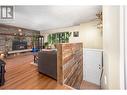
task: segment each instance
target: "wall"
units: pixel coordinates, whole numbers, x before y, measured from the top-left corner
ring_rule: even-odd
[[[120,74],[119,70],[120,72],[119,66],[120,68],[120,35],[119,37],[120,33],[120,7],[118,6],[104,6],[103,9],[103,52],[104,50],[103,55],[104,72],[104,74],[102,80],[102,88],[109,89],[120,89]]]
[[[14,35],[15,33],[19,33],[18,29],[22,29],[22,31],[21,32],[26,35],[32,36],[34,34],[32,33],[40,34],[40,32],[38,31],[27,29],[19,27],[13,26],[8,25],[0,24],[0,33],[5,35],[0,35],[0,51],[4,51],[5,45],[5,39],[9,39],[8,40],[6,43],[8,46],[9,51],[13,50],[12,49],[12,42],[14,39]],[[30,44],[31,46],[31,37],[25,37],[24,41],[25,39],[27,42],[28,47]]]
[[[53,30],[41,31],[41,34],[45,36],[45,42],[47,41],[47,37],[49,33],[65,32],[67,31],[70,32],[79,31],[79,37],[73,37],[73,32],[70,38],[70,41],[68,42],[72,43],[79,42],[83,42],[84,49],[85,48],[94,48],[101,49],[102,47],[102,32],[98,29],[97,28],[97,21],[95,20],[85,23],[83,23],[77,26],[75,26],[64,28],[55,29]]]
[[[58,48],[57,55],[57,79],[58,83],[63,84],[65,84],[77,89],[80,89],[80,86],[83,80],[83,44],[81,43],[64,43],[62,44],[57,44],[57,50]]]
[[[127,15],[125,17],[126,12],[125,14],[125,8],[126,7],[122,6],[120,8],[120,89],[123,90],[125,89],[125,78],[124,73],[125,75],[124,71],[125,73],[125,40],[126,36],[124,35],[126,35],[125,31],[126,31],[124,23],[125,24],[126,24],[125,20],[127,20],[125,18]]]
[[[123,39],[124,37],[124,47],[123,51],[124,53],[124,57],[122,58],[125,58],[123,68],[120,68],[123,70],[124,68],[124,73],[123,77],[124,75],[123,79],[124,78],[123,82],[124,86],[124,90],[125,88],[127,91],[127,26],[126,28],[127,24],[127,6],[124,6],[124,16],[123,20],[125,21],[124,24],[125,24],[124,27],[125,31],[124,32],[126,33],[123,33],[124,35]],[[121,71],[121,73],[122,73],[122,72]],[[121,77],[122,77],[122,76],[121,75]]]

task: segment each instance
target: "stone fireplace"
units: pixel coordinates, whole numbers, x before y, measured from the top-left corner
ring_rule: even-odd
[[[5,50],[9,51],[18,50],[28,49],[32,48],[32,39],[33,35],[39,35],[40,33],[40,31],[33,30],[20,27],[12,26],[10,25],[0,24],[0,51],[5,51]]]

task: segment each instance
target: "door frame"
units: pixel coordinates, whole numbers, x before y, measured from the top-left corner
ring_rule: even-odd
[[[127,24],[127,6],[124,6],[124,55],[125,57],[124,62],[125,60],[124,69],[124,80],[125,88],[127,91],[127,26],[126,28]]]
[[[120,89],[124,90],[127,89],[127,28],[124,26],[127,26],[127,6],[120,6]]]

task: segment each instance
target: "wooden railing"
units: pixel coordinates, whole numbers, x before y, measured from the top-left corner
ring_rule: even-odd
[[[57,79],[58,83],[62,84],[63,86],[64,84],[70,86],[74,88],[79,89],[82,81],[83,79],[83,44],[81,43],[69,43],[65,44],[57,44],[57,50],[58,48],[57,53]]]

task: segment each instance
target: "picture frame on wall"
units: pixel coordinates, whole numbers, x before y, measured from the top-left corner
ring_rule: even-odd
[[[79,31],[74,31],[73,33],[73,37],[79,37]]]

